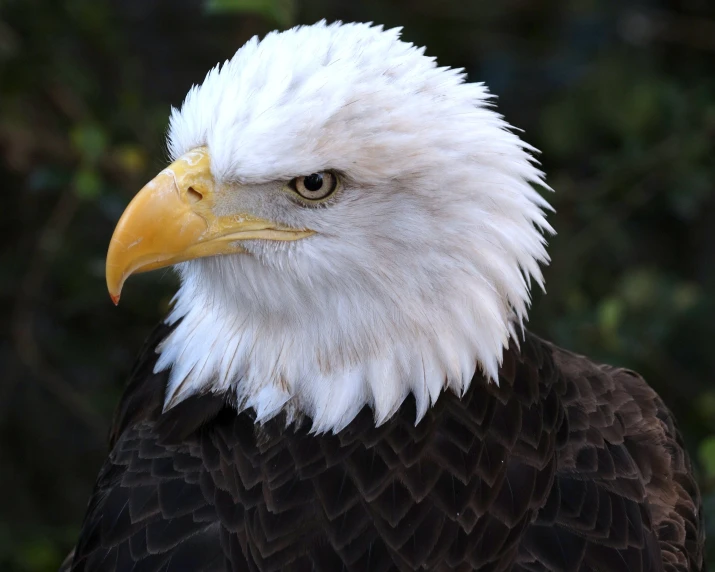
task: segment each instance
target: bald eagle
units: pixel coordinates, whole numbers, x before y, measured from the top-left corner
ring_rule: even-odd
[[[532,281],[543,287],[541,265],[548,263],[545,236],[553,232],[544,215],[550,206],[537,189],[548,189],[530,148],[494,110],[485,85],[466,82],[463,72],[439,66],[419,48],[400,40],[400,32],[366,24],[319,23],[251,40],[189,92],[180,110],[172,110],[167,142],[173,162],[135,196],[117,224],[107,255],[105,278],[116,304],[126,278],[135,273],[174,265],[182,281],[171,312],[150,338],[136,364],[114,418],[109,455],[99,473],[75,550],[64,566],[71,571],[475,570],[506,571],[689,571],[703,568],[703,531],[700,496],[675,421],[658,395],[633,371],[597,364],[540,339],[525,330]]]

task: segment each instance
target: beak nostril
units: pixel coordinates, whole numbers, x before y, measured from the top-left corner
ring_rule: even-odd
[[[203,199],[203,195],[192,187],[189,187],[186,192],[188,198],[191,203],[196,203],[202,200]]]

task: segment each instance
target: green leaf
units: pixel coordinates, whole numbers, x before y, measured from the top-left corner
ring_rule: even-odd
[[[694,403],[694,407],[702,418],[708,421],[710,425],[715,424],[715,390],[711,390],[702,392]]]
[[[260,15],[273,22],[283,27],[290,27],[294,21],[295,13],[295,0],[206,0],[204,7],[205,11],[210,14],[225,13],[254,13]]]
[[[700,289],[698,285],[693,283],[682,283],[674,288],[673,297],[673,304],[678,311],[687,311],[696,305],[699,301],[701,297]]]
[[[544,110],[541,120],[541,130],[544,141],[544,149],[553,155],[563,158],[570,157],[580,152],[588,139],[584,131],[585,116],[574,101],[560,101]]]
[[[95,169],[91,167],[82,167],[76,172],[74,179],[74,185],[75,193],[81,198],[87,200],[93,200],[101,194],[102,186],[101,178]]]
[[[617,349],[621,343],[619,335],[619,328],[623,321],[624,317],[624,303],[620,298],[610,297],[603,300],[599,305],[597,309],[597,320],[604,344],[609,348],[613,350]]]
[[[70,133],[71,141],[75,149],[81,156],[84,162],[94,163],[101,157],[107,146],[107,136],[100,126],[91,123],[77,125]]]
[[[711,477],[715,477],[715,436],[710,436],[699,443],[698,452],[699,459],[706,476]]]
[[[602,301],[598,309],[598,320],[602,330],[605,331],[611,332],[617,329],[621,321],[623,313],[623,301],[617,298],[610,297]]]
[[[655,304],[658,292],[658,284],[662,281],[662,277],[651,269],[645,268],[635,268],[625,274],[619,287],[620,292],[627,305],[632,308],[642,309],[651,307]]]
[[[17,550],[17,558],[22,568],[30,572],[49,570],[55,567],[62,557],[57,548],[49,539],[38,538],[21,545]]]
[[[114,153],[115,158],[118,164],[127,172],[133,174],[141,173],[146,167],[146,156],[144,152],[139,146],[133,145],[124,145],[117,148]]]

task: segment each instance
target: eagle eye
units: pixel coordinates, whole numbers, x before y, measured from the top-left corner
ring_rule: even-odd
[[[326,198],[332,194],[336,189],[338,184],[338,179],[337,175],[329,171],[311,173],[310,175],[297,177],[291,180],[289,184],[290,188],[303,198],[312,201],[318,201]]]

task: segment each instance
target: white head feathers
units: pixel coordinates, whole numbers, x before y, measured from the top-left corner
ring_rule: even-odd
[[[201,86],[192,88],[180,110],[173,110],[168,143],[174,159],[196,146],[208,146],[214,178],[249,189],[254,214],[317,233],[297,242],[253,241],[245,243],[249,253],[193,260],[177,266],[183,282],[168,321],[182,320],[161,346],[157,370],[171,368],[166,406],[203,391],[227,392],[239,410],[252,406],[262,421],[285,409],[290,419],[310,415],[315,431],[340,430],[367,404],[373,409],[377,424],[388,420],[410,393],[415,394],[418,420],[445,388],[461,395],[478,367],[494,380],[514,325],[527,317],[531,279],[543,283],[539,263],[548,263],[542,231],[552,232],[542,212],[549,206],[531,185],[544,182],[529,152],[533,149],[519,139],[488,103],[489,95],[483,84],[467,84],[461,71],[439,67],[418,48],[399,40],[399,31],[362,24],[320,24],[250,40],[231,60],[211,71]],[[277,199],[272,190],[294,177],[329,169],[341,174],[343,187],[324,207],[308,208]]]

